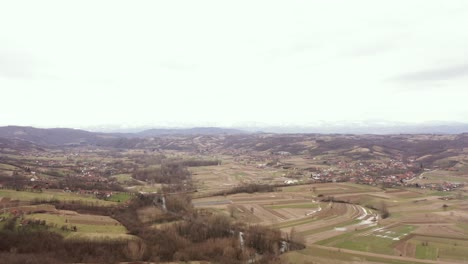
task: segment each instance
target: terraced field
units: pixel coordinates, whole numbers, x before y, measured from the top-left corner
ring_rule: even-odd
[[[75,230],[72,228],[76,227],[76,232],[66,232],[66,238],[86,238],[90,239],[103,238],[128,238],[126,234],[127,230],[117,221],[109,217],[85,214],[79,214],[75,212],[58,210],[56,213],[40,213],[30,214],[25,217],[25,219],[36,220],[44,220],[48,225],[67,230]]]
[[[283,183],[286,178],[282,177],[285,171],[281,169],[261,169],[251,165],[247,165],[237,162],[233,162],[229,159],[225,159],[221,165],[215,166],[211,166],[191,167],[190,170],[192,173],[194,182],[197,188],[200,193],[211,193],[218,192],[229,189],[241,184],[256,183],[259,181],[267,181],[270,183],[274,183],[278,184]]]
[[[236,218],[264,225],[270,225],[281,230],[285,233],[291,232],[292,230],[303,237],[308,244],[347,232],[376,225],[377,215],[371,210],[358,205],[343,203],[325,202],[321,202],[312,193],[308,192],[302,193],[300,188],[293,189],[288,187],[281,192],[268,193],[240,194],[231,195],[224,197],[213,197],[193,200],[195,207],[214,208],[227,212],[230,211],[232,216]],[[346,186],[329,185],[328,189],[324,186],[319,189],[323,190],[334,191],[338,189],[353,191],[360,191],[360,189]]]
[[[377,188],[346,183],[305,185],[285,187],[279,192],[267,193],[241,194],[194,199],[194,207],[214,209],[230,215],[237,220],[271,226],[280,230],[285,234],[294,234],[302,238],[308,247],[318,250],[317,245],[322,250],[346,250],[360,262],[365,262],[374,258],[386,263],[431,263],[436,260],[442,263],[455,263],[468,259],[468,214],[465,210],[468,206],[465,200],[443,201],[429,192],[410,189],[391,189],[383,191]],[[378,211],[363,206],[377,207],[383,202],[388,204],[392,217],[382,220]],[[322,202],[321,198],[332,197],[343,202]],[[298,253],[291,253],[296,259]]]

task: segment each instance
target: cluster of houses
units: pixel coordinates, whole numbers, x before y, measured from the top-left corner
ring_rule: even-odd
[[[110,198],[113,194],[113,192],[111,191],[97,190],[96,189],[92,190],[88,190],[78,189],[74,190],[69,188],[70,187],[65,187],[63,190],[63,192],[67,192],[72,193],[72,192],[77,194],[84,195],[92,195],[100,199],[105,199]]]
[[[118,167],[114,168],[113,164],[109,165],[100,161],[83,161],[77,160],[70,162],[70,157],[75,158],[78,154],[65,154],[66,160],[61,155],[49,153],[47,157],[51,159],[44,159],[42,155],[42,159],[22,160],[16,164],[11,178],[7,178],[3,181],[0,181],[0,188],[12,189],[36,192],[41,192],[45,189],[61,189],[65,192],[72,192],[81,194],[92,195],[101,199],[106,199],[111,197],[114,193],[104,190],[100,190],[99,186],[104,186],[116,180],[108,175],[118,173],[126,173]],[[33,153],[27,157],[35,157]],[[57,157],[62,157],[62,159],[58,159]]]
[[[334,159],[333,158],[325,160],[310,158],[314,161],[312,166],[306,169],[300,169],[293,167],[283,167],[284,163],[279,160],[280,156],[287,157],[288,153],[279,152],[269,155],[258,155],[237,157],[236,160],[240,162],[248,161],[255,164],[256,168],[264,169],[270,167],[289,169],[289,173],[285,174],[286,178],[283,184],[297,184],[301,182],[301,179],[308,179],[308,182],[324,183],[325,182],[343,182],[347,181],[356,183],[376,186],[393,187],[402,186],[420,188],[427,188],[432,190],[445,191],[452,191],[465,186],[461,183],[446,182],[440,183],[417,184],[413,182],[423,170],[422,165],[413,159],[405,160],[399,156],[389,160],[381,161],[349,161]]]
[[[416,176],[415,172],[409,171],[404,173],[398,174],[393,174],[377,176],[371,176],[366,174],[359,177],[354,177],[349,180],[356,183],[371,185],[378,185],[382,184],[389,187],[396,186],[407,186],[409,181],[413,180]]]
[[[447,182],[445,181],[441,183],[413,183],[406,185],[408,186],[418,188],[434,190],[439,191],[444,191],[448,192],[453,191],[460,188],[462,188],[466,185],[464,183],[454,182]]]

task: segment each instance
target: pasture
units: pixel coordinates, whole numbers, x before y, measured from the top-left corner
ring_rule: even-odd
[[[108,206],[115,205],[118,203],[111,201],[107,201],[98,199],[91,195],[82,195],[70,192],[64,192],[61,190],[45,190],[41,192],[23,191],[8,190],[6,189],[0,189],[0,197],[4,197],[13,200],[25,201],[29,202],[38,201],[51,201],[55,200],[59,201],[70,202],[75,201],[84,203],[89,204],[101,206]]]
[[[62,234],[66,239],[92,239],[96,240],[105,239],[130,239],[131,237],[126,234],[127,232],[126,228],[117,221],[107,216],[102,216],[85,214],[81,214],[71,211],[58,210],[56,213],[37,213],[25,215],[24,219],[45,221],[47,226],[53,227],[51,229]]]

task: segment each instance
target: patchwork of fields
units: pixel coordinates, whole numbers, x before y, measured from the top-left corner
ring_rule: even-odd
[[[108,261],[112,260],[117,243],[127,251],[121,259],[130,260],[152,255],[155,261],[179,261],[238,258],[238,263],[255,262],[257,258],[268,257],[290,263],[468,263],[468,159],[465,136],[435,135],[362,136],[352,135],[256,135],[183,136],[157,137],[126,149],[123,144],[116,148],[81,146],[45,149],[7,150],[0,158],[0,230],[6,235],[38,234],[37,242],[42,232],[72,246],[83,242],[83,248],[90,241],[107,245]],[[4,243],[5,252],[12,255],[16,249]],[[270,244],[261,242],[262,234],[269,233]],[[81,253],[76,253],[74,260],[79,263]],[[100,257],[98,249],[93,257]],[[199,255],[205,249],[206,256]]]
[[[231,216],[236,219],[252,223],[270,226],[281,230],[284,235],[296,237],[305,242],[308,248],[298,252],[289,253],[282,257],[293,263],[299,263],[321,259],[315,255],[319,251],[324,254],[328,250],[342,249],[353,253],[343,255],[343,259],[362,262],[375,260],[386,263],[412,263],[417,260],[429,263],[433,261],[452,263],[468,260],[468,216],[466,209],[468,205],[466,200],[442,200],[431,191],[406,189],[390,189],[384,190],[374,187],[344,183],[329,183],[325,184],[301,185],[280,188],[278,192],[268,193],[238,194],[194,199],[195,207],[211,209]],[[386,203],[392,217],[384,219],[380,216],[379,207],[380,203]],[[328,197],[333,197],[332,201],[322,201]]]

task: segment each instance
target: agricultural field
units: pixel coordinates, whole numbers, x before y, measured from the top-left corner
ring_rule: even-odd
[[[239,185],[252,183],[267,182],[270,184],[282,184],[286,179],[284,176],[286,172],[282,169],[268,169],[258,168],[253,164],[246,164],[235,162],[231,160],[224,160],[220,165],[195,167],[189,168],[193,176],[193,180],[198,191],[202,193],[214,193],[229,189]]]
[[[94,204],[100,206],[111,206],[117,203],[113,201],[109,201],[98,199],[91,195],[81,195],[74,193],[68,192],[64,192],[60,190],[48,190],[40,192],[24,191],[4,190],[0,190],[0,198],[7,198],[10,200],[16,200],[25,202],[46,201],[56,201],[73,202],[71,201],[79,202],[87,204]],[[125,196],[124,196],[127,201],[129,199]]]
[[[468,181],[468,174],[467,176],[468,170],[467,172],[468,165],[465,163],[461,163],[456,167],[461,168],[452,171],[442,170],[435,170],[422,173],[414,182],[423,184],[430,183],[441,183],[445,181],[456,182],[464,182]]]
[[[56,212],[40,213],[34,213],[26,216],[23,221],[32,220],[37,220],[41,221],[44,220],[46,224],[52,226],[61,233],[64,234],[66,239],[128,239],[133,237],[126,235],[127,231],[119,222],[107,216],[100,216],[85,214],[81,214],[71,211],[57,210]]]
[[[363,263],[461,263],[466,260],[468,229],[468,148],[458,149],[457,136],[410,136],[394,137],[339,135],[260,135],[231,136],[170,136],[150,139],[117,140],[119,147],[81,146],[11,151],[0,157],[0,232],[5,235],[28,232],[39,240],[44,231],[66,247],[75,245],[92,250],[86,243],[94,243],[106,248],[108,262],[114,254],[121,254],[119,260],[131,261],[150,255],[154,261],[181,261],[237,258],[239,263],[253,262],[256,257],[286,263]],[[87,262],[78,254],[74,254],[73,262]],[[441,141],[449,151],[440,152]],[[437,141],[436,150],[432,149],[432,141]],[[262,244],[259,237],[270,241]]]
[[[264,225],[279,229],[285,234],[298,237],[310,247],[316,250],[319,245],[322,251],[336,249],[349,250],[351,254],[347,261],[366,260],[387,263],[412,263],[417,260],[451,262],[464,261],[468,256],[468,249],[464,243],[457,243],[456,240],[465,241],[468,237],[468,231],[462,228],[468,217],[465,213],[467,195],[462,192],[444,191],[429,188],[387,187],[348,183],[327,183],[307,185],[299,184],[307,181],[307,174],[297,177],[299,185],[283,186],[276,192],[268,193],[236,194],[194,199],[193,204],[198,208],[209,208],[246,222]],[[448,182],[463,183],[468,180],[464,161],[459,161],[454,170],[436,169],[421,173],[418,177],[408,182],[421,184],[438,184],[443,185]],[[215,170],[210,167],[203,168],[202,176],[206,179],[213,177],[210,184],[219,186],[242,180],[244,184],[253,182],[254,171],[259,171],[258,167],[243,164],[242,171],[231,177],[227,173],[223,177],[220,171],[236,171],[236,166]],[[336,170],[340,167],[329,163],[335,158],[340,151],[331,155],[324,155],[309,159],[303,156],[286,156],[281,162],[294,170],[303,170],[311,166],[325,170]],[[272,175],[278,184],[293,172],[282,169],[281,175]],[[383,203],[390,213],[390,217],[382,219],[380,211]],[[450,238],[431,242],[442,234]],[[362,154],[363,149],[350,152]],[[367,254],[378,254],[374,259]],[[299,263],[293,257],[292,263]],[[421,240],[427,238],[427,243]]]
[[[242,221],[269,226],[281,230],[284,235],[300,238],[310,249],[287,254],[286,259],[292,263],[304,263],[308,260],[321,262],[319,257],[310,253],[319,250],[326,256],[325,252],[336,249],[348,250],[349,254],[343,252],[343,261],[376,261],[386,263],[411,263],[415,260],[441,261],[451,263],[465,260],[468,256],[466,245],[468,241],[468,215],[465,210],[468,206],[467,200],[443,200],[432,192],[424,190],[403,189],[403,188],[383,190],[375,187],[344,183],[330,183],[326,184],[300,185],[280,188],[277,192],[267,193],[237,194],[194,199],[195,208],[210,208]],[[383,203],[387,205],[391,217],[383,219],[378,207]],[[332,196],[334,200],[322,201]]]

